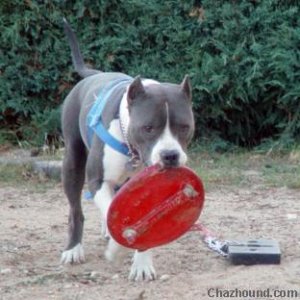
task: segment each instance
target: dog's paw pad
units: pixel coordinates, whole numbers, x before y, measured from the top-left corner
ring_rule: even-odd
[[[67,250],[66,250],[62,253],[61,260],[61,264],[76,263],[82,263],[85,261],[84,252],[82,245],[80,243],[71,249]]]

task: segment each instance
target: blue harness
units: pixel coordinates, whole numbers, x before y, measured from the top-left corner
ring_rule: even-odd
[[[119,140],[112,136],[104,125],[102,121],[102,114],[106,104],[108,100],[112,94],[115,90],[115,89],[125,87],[132,82],[133,78],[129,76],[125,76],[115,80],[106,85],[100,92],[95,102],[91,108],[87,116],[88,141],[89,147],[91,146],[93,136],[96,134],[104,143],[108,145],[115,150],[122,154],[126,156],[130,156],[131,154],[127,145]]]

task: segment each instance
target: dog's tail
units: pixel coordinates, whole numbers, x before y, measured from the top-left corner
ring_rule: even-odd
[[[79,46],[77,38],[75,34],[69,24],[65,18],[63,18],[64,27],[64,31],[68,39],[69,44],[71,49],[72,61],[76,71],[80,76],[84,78],[93,75],[100,73],[101,73],[101,71],[89,68],[85,65]]]

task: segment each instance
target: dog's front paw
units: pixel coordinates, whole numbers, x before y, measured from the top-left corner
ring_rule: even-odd
[[[107,249],[106,249],[105,253],[105,257],[108,261],[113,263],[116,265],[120,265],[121,263],[124,259],[128,252],[128,249],[124,247],[119,244],[112,238],[110,238]]]
[[[156,272],[153,266],[152,257],[151,253],[148,249],[148,251],[140,252],[136,251],[134,255],[133,262],[130,272],[129,277],[130,280],[138,281],[147,280],[145,281],[155,280],[156,278]]]
[[[85,261],[84,252],[82,245],[80,243],[71,249],[67,250],[66,250],[62,253],[61,260],[61,264],[74,263],[81,263]]]

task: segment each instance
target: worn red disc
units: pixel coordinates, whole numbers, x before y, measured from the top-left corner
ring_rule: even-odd
[[[130,179],[116,194],[108,212],[108,228],[113,238],[120,244],[126,247],[140,250],[144,250],[162,245],[170,242],[176,239],[188,231],[198,218],[202,210],[204,199],[204,189],[201,180],[191,169],[184,167],[162,169],[157,166],[151,166]]]

